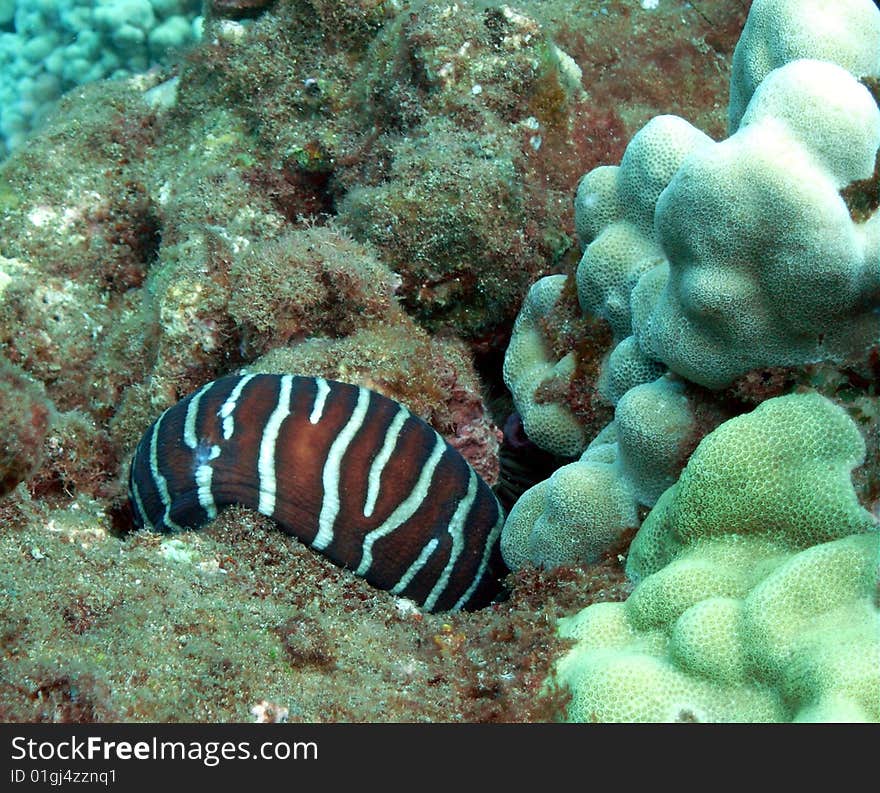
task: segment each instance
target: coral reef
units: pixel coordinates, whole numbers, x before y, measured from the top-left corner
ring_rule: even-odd
[[[583,721],[880,721],[880,611],[876,598],[880,533],[877,520],[859,504],[849,473],[864,460],[864,442],[854,423],[840,407],[813,392],[769,399],[748,414],[729,420],[701,441],[677,484],[665,492],[633,540],[627,562],[627,575],[639,582],[625,603],[600,603],[560,622],[562,634],[578,643],[558,664],[558,680],[572,691],[567,718]]]
[[[582,177],[575,200],[576,229],[584,252],[573,279],[582,318],[580,328],[559,305],[571,300],[572,283],[560,274],[546,277],[533,286],[514,329],[505,361],[505,377],[530,438],[548,450],[571,456],[584,452],[571,471],[525,494],[510,516],[503,540],[509,564],[570,562],[597,554],[600,542],[633,527],[638,507],[651,507],[676,478],[701,437],[724,420],[775,394],[807,386],[835,394],[835,377],[815,377],[818,364],[856,371],[870,384],[880,331],[878,270],[880,217],[870,200],[852,200],[855,185],[863,195],[876,187],[880,140],[880,109],[871,87],[880,67],[880,11],[869,2],[834,3],[755,2],[736,52],[731,87],[731,135],[717,143],[682,118],[666,115],[653,118],[630,140],[619,166],[601,165]],[[614,418],[604,429],[595,421],[603,406]],[[597,324],[608,327],[604,348],[597,349]],[[825,57],[838,40],[837,55]],[[835,25],[822,23],[833,12]]]
[[[109,430],[122,460],[153,416],[190,390],[277,347],[307,341],[309,365],[344,380],[355,370],[369,387],[381,337],[408,363],[381,377],[392,393],[450,437],[457,426],[469,440],[458,440],[489,482],[497,477],[497,431],[474,398],[481,390],[452,333],[430,340],[429,364],[416,360],[421,334],[395,303],[433,329],[438,324],[420,307],[419,284],[388,266],[396,259],[387,248],[357,245],[345,227],[328,225],[325,214],[359,189],[379,190],[388,178],[380,164],[403,162],[415,140],[424,141],[441,171],[440,151],[478,156],[464,145],[470,120],[451,106],[464,82],[440,83],[418,108],[426,129],[397,130],[386,116],[394,108],[366,88],[380,80],[385,92],[410,89],[404,74],[377,72],[380,52],[417,45],[424,58],[438,63],[444,42],[410,41],[410,27],[385,26],[392,7],[346,5],[348,15],[340,21],[334,4],[285,3],[247,25],[210,20],[211,36],[173,73],[154,72],[134,80],[88,85],[67,96],[40,136],[5,162],[0,187],[4,282],[0,330],[7,356],[44,384],[59,410],[83,410],[103,433]],[[564,239],[571,205],[563,197],[576,177],[561,141],[515,122],[518,94],[498,64],[510,60],[525,76],[534,75],[524,53],[548,52],[541,72],[549,81],[567,62],[538,23],[523,15],[486,14],[462,6],[455,23],[479,36],[523,36],[472,58],[458,56],[457,67],[465,76],[489,60],[499,85],[482,78],[487,107],[470,94],[466,110],[478,110],[487,130],[502,109],[501,130],[516,137],[521,166],[506,175],[525,212],[541,211],[534,219],[499,212],[496,237],[467,241],[472,271],[502,284],[504,310],[474,310],[457,297],[454,310],[471,312],[483,328],[477,338],[458,319],[443,326],[472,338],[472,350],[483,355],[505,342],[507,323],[537,269],[551,266],[554,258],[539,254],[530,265],[506,246],[525,229],[542,238]],[[579,137],[572,145],[586,157],[601,156],[597,109],[564,97],[578,94],[573,84],[562,93],[552,128]],[[427,193],[412,202],[412,220],[399,233],[422,234],[433,211],[466,217],[467,188],[452,194]],[[596,18],[592,17],[576,34],[570,19],[557,25],[596,76],[589,90],[614,90],[590,59]],[[625,14],[607,19],[621,37],[647,34],[647,20]],[[449,24],[436,5],[426,4],[421,27]],[[673,15],[663,18],[670,42],[682,35]],[[351,366],[358,354],[347,339],[362,340],[363,365]],[[284,269],[291,258],[311,262],[303,271]],[[679,73],[670,72],[663,84],[670,95]],[[332,48],[313,46],[317,36],[337,42]],[[625,84],[633,75],[618,68],[613,78]],[[312,352],[326,348],[323,363]],[[377,55],[366,57],[374,38]],[[515,268],[515,283],[503,274]],[[485,267],[492,259],[503,271]]]
[[[286,0],[265,4],[233,1],[206,5],[205,36],[190,52],[133,77],[76,86],[0,167],[0,341],[14,376],[34,405],[55,405],[50,424],[37,427],[17,412],[9,441],[18,485],[0,501],[0,713],[5,720],[377,720],[512,721],[556,718],[569,693],[541,686],[567,642],[555,634],[555,620],[593,601],[621,600],[631,592],[621,565],[628,534],[596,553],[593,566],[566,565],[549,572],[525,567],[508,578],[509,598],[473,614],[432,615],[374,589],[310,553],[251,512],[228,510],[205,532],[162,537],[132,530],[123,483],[134,444],[161,410],[218,376],[243,371],[283,371],[357,382],[404,403],[449,439],[488,481],[501,480],[498,427],[512,409],[500,383],[501,353],[528,285],[545,274],[574,271],[576,226],[570,199],[582,170],[619,160],[631,136],[657,112],[677,112],[717,139],[724,133],[723,86],[746,7],[714,0],[646,9],[622,0],[586,0],[573,15],[569,0],[525,0],[519,4]],[[580,351],[574,388],[560,377],[545,393],[561,395],[598,430],[614,412],[602,394],[623,395],[644,364],[622,345],[620,373],[606,383],[599,363],[612,334],[607,322],[584,322],[573,277],[554,318],[556,349]],[[861,472],[860,491],[878,499],[873,474]],[[859,401],[866,424],[876,414]]]
[[[390,271],[366,249],[344,235],[326,227],[316,227],[300,231],[292,230],[246,247],[234,257],[229,272],[229,299],[227,311],[242,333],[241,345],[249,359],[275,348],[286,346],[298,340],[316,336],[333,337],[347,336],[377,320],[386,319],[392,310],[392,298],[399,282]]]

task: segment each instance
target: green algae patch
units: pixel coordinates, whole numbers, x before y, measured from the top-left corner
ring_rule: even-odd
[[[226,511],[206,530],[167,536],[143,531],[121,538],[111,532],[111,521],[96,502],[78,501],[78,509],[50,509],[18,493],[0,505],[0,590],[4,616],[0,633],[0,718],[5,721],[187,721],[218,722],[266,719],[302,721],[521,721],[551,718],[558,704],[556,695],[538,696],[538,689],[560,647],[551,617],[536,616],[529,600],[553,584],[522,579],[521,596],[500,607],[470,614],[429,615],[370,586],[308,550],[260,516],[237,507]],[[557,581],[560,614],[584,593],[582,576]]]

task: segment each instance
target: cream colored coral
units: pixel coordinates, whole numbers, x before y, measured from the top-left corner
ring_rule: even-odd
[[[528,490],[515,504],[506,520],[501,539],[501,550],[508,567],[518,569],[528,563],[549,568],[560,565],[596,562],[628,529],[638,527],[639,505],[653,504],[662,492],[675,481],[684,462],[682,451],[694,430],[694,420],[681,381],[662,376],[655,381],[631,389],[617,405],[615,419],[590,445],[578,461],[559,468],[550,478]]]
[[[575,203],[576,221],[581,240],[586,246],[577,270],[578,297],[581,307],[586,314],[601,317],[609,322],[617,341],[631,334],[630,295],[641,275],[665,261],[663,251],[656,242],[653,231],[655,203],[689,152],[711,142],[707,136],[679,117],[664,115],[652,119],[632,138],[619,167],[603,166],[586,175],[579,185]]]
[[[580,562],[595,562],[627,528],[636,526],[638,521],[637,503],[615,464],[590,459],[561,467],[547,480],[532,488],[517,501],[507,518],[501,538],[501,552],[510,569],[518,569],[528,563],[549,568]]]
[[[810,58],[836,63],[857,77],[880,74],[880,16],[872,0],[756,0],[752,3],[746,24],[734,52],[729,103],[729,126],[731,133],[739,126],[740,120],[756,88],[773,69],[800,58]]]
[[[536,444],[559,455],[572,457],[582,452],[586,444],[585,431],[568,406],[554,402],[544,402],[536,398],[536,393],[541,385],[554,380],[566,382],[574,375],[575,361],[574,353],[570,353],[560,360],[555,360],[539,321],[547,315],[560,298],[565,281],[565,275],[553,275],[541,279],[532,286],[513,328],[511,339],[505,358],[503,376],[521,416],[526,434]]]

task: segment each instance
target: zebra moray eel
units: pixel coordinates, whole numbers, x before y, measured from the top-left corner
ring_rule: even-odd
[[[458,452],[429,425],[396,402],[368,389],[317,377],[259,374],[225,377],[209,383],[164,412],[146,432],[137,447],[130,467],[129,494],[136,526],[168,531],[200,527],[215,517],[224,506],[241,503],[275,520],[284,531],[376,586],[416,602],[429,611],[477,608],[490,602],[498,589],[498,542],[504,515],[492,491]]]

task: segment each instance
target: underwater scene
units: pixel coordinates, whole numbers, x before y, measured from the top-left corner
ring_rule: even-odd
[[[365,722],[880,722],[880,1],[852,0],[0,0],[0,722]]]

